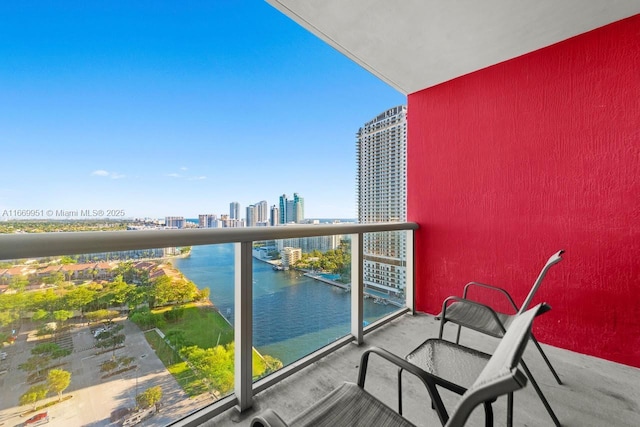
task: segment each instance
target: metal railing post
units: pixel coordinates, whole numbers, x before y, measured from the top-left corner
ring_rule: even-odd
[[[407,230],[404,231],[406,238],[406,275],[405,292],[406,306],[412,314],[415,314],[415,279],[414,272],[415,264],[414,253],[415,255],[414,246],[415,243],[414,238],[414,230]]]
[[[235,272],[234,303],[235,310],[234,319],[235,356],[234,360],[235,364],[234,380],[235,384],[235,392],[239,411],[243,411],[252,407],[252,297],[252,242],[235,243]]]
[[[353,335],[355,342],[359,345],[364,342],[363,325],[363,264],[363,233],[351,234],[351,325],[351,334]]]

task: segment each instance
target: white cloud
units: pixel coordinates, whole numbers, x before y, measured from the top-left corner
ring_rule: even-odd
[[[183,167],[180,168],[180,170],[184,171],[188,170],[188,168],[183,166]]]
[[[187,179],[190,180],[192,181],[195,180],[205,180],[208,178],[205,176],[198,176],[194,177],[191,177]]]
[[[176,178],[180,178],[183,176],[177,173],[170,173],[165,176]]]
[[[91,173],[92,176],[96,176],[107,177],[111,179],[121,179],[125,177],[126,175],[116,172],[111,172],[104,170],[96,170]]]

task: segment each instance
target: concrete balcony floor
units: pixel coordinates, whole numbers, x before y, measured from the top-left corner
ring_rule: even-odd
[[[524,357],[563,426],[587,427],[614,426],[640,426],[640,369],[630,367],[544,345],[545,351],[565,384],[557,384],[534,346],[529,344]],[[242,414],[232,409],[206,422],[204,426],[228,427],[249,426],[252,415],[264,408],[271,407],[286,421],[293,419],[296,415],[345,381],[356,382],[360,353],[369,345],[382,347],[403,357],[427,338],[437,336],[439,323],[432,317],[425,315],[405,315],[366,335],[364,346],[349,345],[342,348],[254,397],[254,408]],[[418,426],[440,426],[438,419],[431,407],[427,392],[423,385],[407,373],[403,377],[404,415]],[[365,388],[393,408],[397,408],[397,370],[376,356],[371,357]],[[552,421],[530,384],[514,394],[514,426],[552,426]],[[461,343],[490,353],[497,344],[497,339],[463,329]],[[494,403],[495,426],[506,425],[506,396]],[[471,426],[484,426],[483,409],[478,407],[467,424]],[[443,390],[443,399],[449,411],[453,409],[459,396]],[[456,327],[450,324],[445,328],[445,338],[454,340]]]

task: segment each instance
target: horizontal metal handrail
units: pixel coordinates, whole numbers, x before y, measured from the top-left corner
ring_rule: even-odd
[[[408,230],[417,230],[418,224],[411,222],[391,222],[389,223],[355,224],[351,223],[333,224],[299,225],[268,227],[227,228],[211,229],[144,230],[117,231],[33,233],[0,235],[0,260],[116,251],[157,248],[271,240],[293,238]]]

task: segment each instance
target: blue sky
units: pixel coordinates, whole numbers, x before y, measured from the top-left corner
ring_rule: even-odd
[[[406,103],[406,98],[260,0],[218,0],[207,2],[138,2],[96,1],[0,2],[0,221],[5,210],[34,209],[51,210],[124,209],[128,217],[196,216],[201,213],[228,213],[230,201],[239,201],[243,213],[247,205],[263,200],[275,205],[279,195],[298,193],[305,198],[305,217],[356,217],[355,134],[361,125],[389,107]]]

